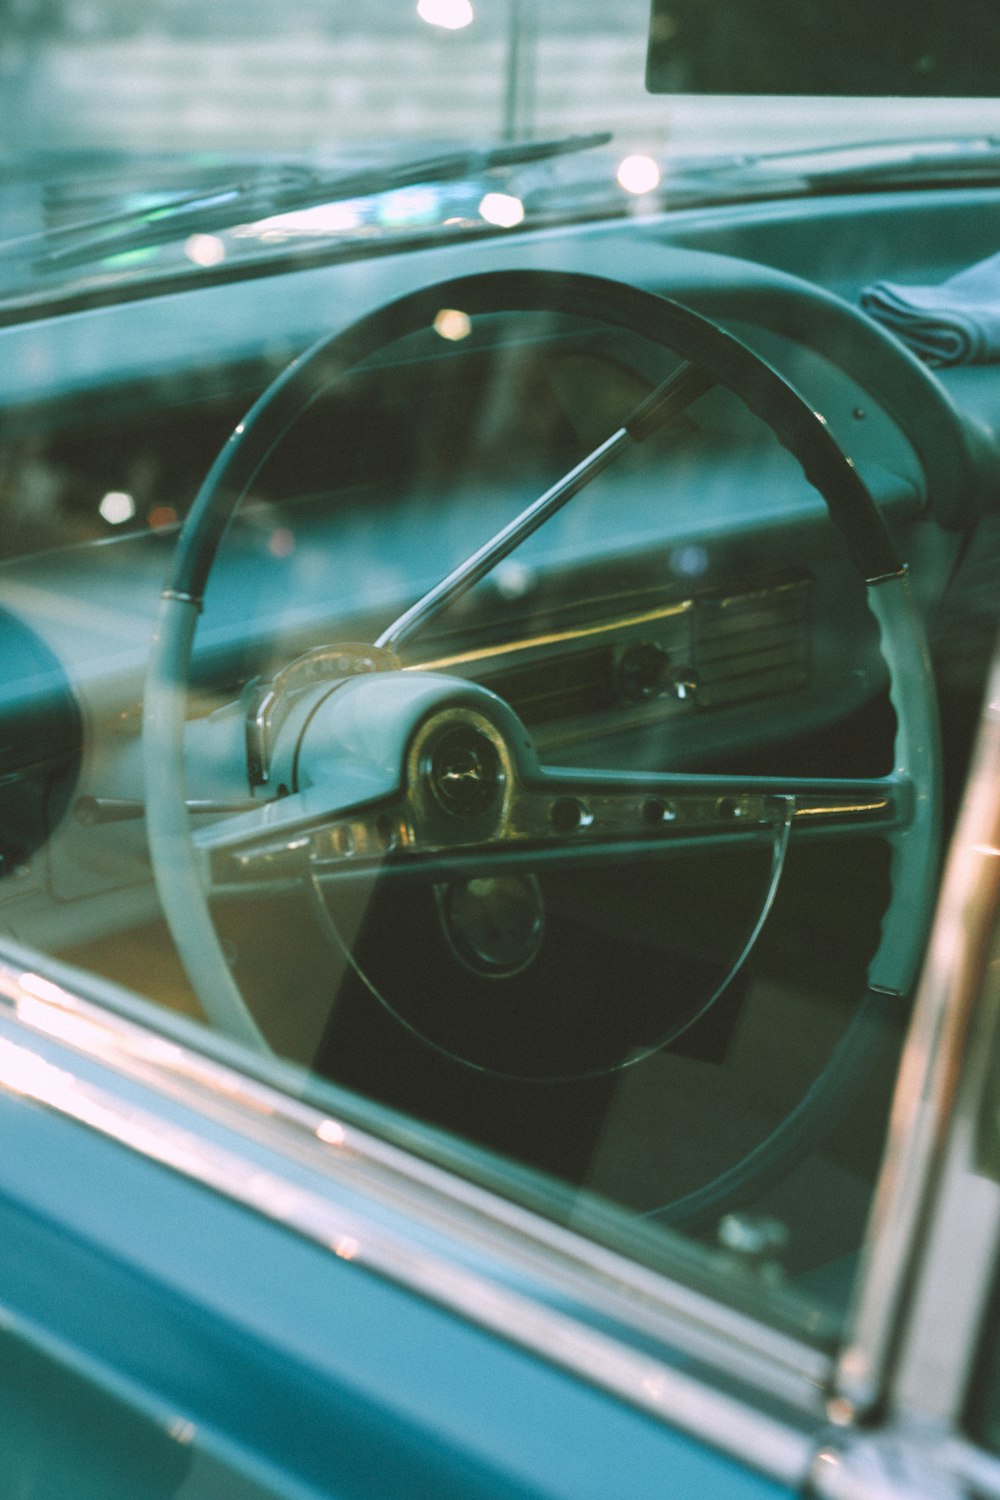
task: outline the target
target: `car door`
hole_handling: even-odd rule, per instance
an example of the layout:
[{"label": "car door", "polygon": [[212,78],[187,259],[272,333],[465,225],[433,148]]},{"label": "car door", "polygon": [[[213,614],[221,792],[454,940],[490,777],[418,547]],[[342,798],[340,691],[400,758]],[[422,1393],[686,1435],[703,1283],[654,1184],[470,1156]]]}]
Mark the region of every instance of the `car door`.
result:
[{"label": "car door", "polygon": [[0,1097],[6,1147],[0,1167],[4,1490],[34,1496],[562,1495],[692,1495],[997,1493],[995,1322],[990,1314],[1000,1202],[996,1171],[995,1066],[1000,718],[995,674],[980,750],[951,854],[937,922],[898,1081],[887,1150],[849,1321],[839,1337],[780,1270],[780,1248],[752,1247],[752,1220],[723,1240],[723,1266],[677,1246],[655,1268],[613,1246],[598,1203],[559,1224],[534,1183],[400,1122],[390,1110],[306,1086],[295,1068],[247,1056],[239,1047],[98,981],[5,943],[0,970]]},{"label": "car door", "polygon": [[655,1279],[634,1281],[629,1265],[513,1206],[299,1100],[250,1074],[224,1047],[192,1047],[181,1026],[150,1027],[123,1013],[123,996],[84,997],[59,972],[50,978],[8,948],[0,975],[0,1108],[4,1117],[2,1280],[3,1330],[0,1472],[5,1493],[36,1496],[453,1496],[697,1494],[762,1497],[795,1488],[812,1449],[810,1410],[819,1365],[804,1352]]}]

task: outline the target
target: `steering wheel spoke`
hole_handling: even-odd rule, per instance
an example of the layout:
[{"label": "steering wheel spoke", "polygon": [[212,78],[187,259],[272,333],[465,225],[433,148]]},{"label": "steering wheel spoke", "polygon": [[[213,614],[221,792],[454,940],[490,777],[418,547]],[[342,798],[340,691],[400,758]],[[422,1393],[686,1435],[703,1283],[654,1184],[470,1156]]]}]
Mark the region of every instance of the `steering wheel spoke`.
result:
[{"label": "steering wheel spoke", "polygon": [[[285,887],[311,877],[326,883],[373,878],[438,880],[483,875],[505,869],[539,869],[633,856],[663,855],[802,837],[836,838],[857,834],[902,835],[912,826],[915,790],[907,776],[854,779],[678,776],[551,769],[523,782],[512,772],[500,806],[500,817],[488,835],[426,817],[425,799],[412,787],[358,804],[337,795],[336,778],[205,827],[193,836],[204,863],[206,885],[215,894],[246,892],[247,886]],[[472,777],[445,769],[445,786],[459,797]]]},{"label": "steering wheel spoke", "polygon": [[384,797],[358,805],[335,795],[335,782],[328,785],[314,786],[194,831],[193,842],[200,857],[204,885],[212,894],[245,893],[250,886],[287,887],[307,878],[317,866],[332,863],[354,874],[370,873],[381,865],[406,836],[405,801],[400,797]]},{"label": "steering wheel spoke", "polygon": [[531,811],[524,816],[539,829],[544,821],[558,834],[576,836],[579,842],[618,835],[684,841],[741,839],[755,830],[766,830],[787,819],[793,833],[839,836],[851,831],[892,831],[908,827],[913,817],[914,791],[908,776],[852,779],[739,776],[718,777],[577,772],[561,770],[547,772],[544,784],[533,789],[526,799]]}]

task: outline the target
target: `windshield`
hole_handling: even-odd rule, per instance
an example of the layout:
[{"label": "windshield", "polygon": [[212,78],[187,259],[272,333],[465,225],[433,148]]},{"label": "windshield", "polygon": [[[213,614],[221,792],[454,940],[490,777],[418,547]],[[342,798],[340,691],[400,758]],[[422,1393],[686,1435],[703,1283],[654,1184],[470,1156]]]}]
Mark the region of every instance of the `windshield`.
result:
[{"label": "windshield", "polygon": [[[699,7],[620,0],[598,7],[515,0],[489,5],[467,0],[375,1],[361,9],[336,0],[204,7],[175,0],[97,5],[32,0],[10,7],[0,44],[5,109],[0,132],[0,296],[14,302],[70,286],[112,284],[157,273],[213,272],[221,266],[326,245],[349,255],[419,238],[512,233],[539,223],[648,213],[662,206],[814,190],[813,167],[787,155],[856,145],[849,170],[949,167],[953,173],[995,174],[999,127],[994,99],[956,98],[983,92],[980,74],[963,75],[936,57],[933,26],[922,51],[907,28],[906,56],[919,98],[901,98],[899,46],[870,46],[862,23],[842,18],[822,68],[804,66],[808,8],[786,27],[781,9],[713,8],[711,29],[698,22]],[[814,167],[828,178],[846,167],[830,156]],[[887,159],[878,152],[886,142],[910,144]]]}]

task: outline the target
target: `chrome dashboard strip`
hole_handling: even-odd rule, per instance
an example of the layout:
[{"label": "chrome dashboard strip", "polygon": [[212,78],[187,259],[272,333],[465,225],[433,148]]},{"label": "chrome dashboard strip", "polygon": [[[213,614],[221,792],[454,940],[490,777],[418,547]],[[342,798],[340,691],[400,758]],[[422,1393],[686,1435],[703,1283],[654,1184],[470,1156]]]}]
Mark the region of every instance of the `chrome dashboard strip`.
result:
[{"label": "chrome dashboard strip", "polygon": [[[391,1279],[792,1487],[800,1486],[812,1462],[830,1361],[815,1350],[453,1174],[196,1051],[184,1039],[158,1034],[11,960],[0,953],[0,1087],[85,1126],[269,1218],[336,1255]],[[686,1356],[687,1370],[641,1350],[553,1303],[572,1299],[646,1337],[658,1337]],[[461,1250],[512,1268],[545,1287],[549,1298],[520,1290],[461,1259]],[[425,1242],[380,1223],[386,1211],[418,1221]],[[346,1206],[329,1190],[339,1184],[373,1203],[370,1214]],[[225,1130],[225,1145],[197,1130],[198,1116]],[[696,1371],[714,1365],[731,1393],[718,1389]],[[453,1253],[427,1245],[427,1230],[458,1246]],[[734,1392],[734,1383],[762,1394],[760,1405]],[[178,1124],[177,1106],[190,1118]]]},{"label": "chrome dashboard strip", "polygon": [[531,650],[606,634],[614,634],[623,630],[655,622],[690,612],[696,607],[694,599],[687,599],[676,603],[652,608],[641,612],[591,625],[563,628],[512,642],[506,641],[498,645],[476,648],[430,660],[422,660],[404,665],[404,670],[425,672],[444,671],[456,666],[488,661],[500,657],[512,657]]},{"label": "chrome dashboard strip", "polygon": [[694,595],[665,604],[651,606],[644,610],[606,616],[594,624],[561,627],[544,633],[517,638],[441,656],[404,663],[403,671],[445,671],[457,666],[491,662],[505,658],[513,659],[533,650],[603,635],[609,635],[693,613],[707,600],[723,614],[735,607],[760,603],[765,606],[788,595],[808,593],[812,586],[808,579],[798,577],[746,589],[739,593],[698,596]]}]

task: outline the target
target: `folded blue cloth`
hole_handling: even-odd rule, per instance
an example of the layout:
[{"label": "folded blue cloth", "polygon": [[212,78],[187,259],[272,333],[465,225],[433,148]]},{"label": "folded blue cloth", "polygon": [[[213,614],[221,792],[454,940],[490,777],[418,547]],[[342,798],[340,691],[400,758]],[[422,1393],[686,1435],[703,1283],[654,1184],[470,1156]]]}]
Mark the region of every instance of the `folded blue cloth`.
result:
[{"label": "folded blue cloth", "polygon": [[954,275],[938,285],[910,286],[881,281],[863,289],[859,298],[862,308],[889,328],[925,361],[936,366],[1000,362],[1000,254],[996,254]]}]

